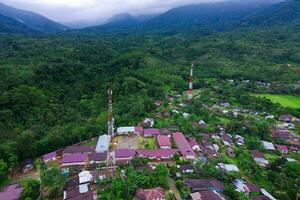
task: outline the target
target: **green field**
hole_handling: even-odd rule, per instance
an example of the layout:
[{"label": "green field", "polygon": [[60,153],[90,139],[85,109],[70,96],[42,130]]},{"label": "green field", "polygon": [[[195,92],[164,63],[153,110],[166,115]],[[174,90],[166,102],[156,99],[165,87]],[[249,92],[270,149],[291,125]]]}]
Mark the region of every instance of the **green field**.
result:
[{"label": "green field", "polygon": [[260,97],[264,97],[271,100],[272,102],[276,103],[280,103],[282,106],[294,108],[300,108],[300,96],[285,95],[267,94],[255,94],[255,96]]}]

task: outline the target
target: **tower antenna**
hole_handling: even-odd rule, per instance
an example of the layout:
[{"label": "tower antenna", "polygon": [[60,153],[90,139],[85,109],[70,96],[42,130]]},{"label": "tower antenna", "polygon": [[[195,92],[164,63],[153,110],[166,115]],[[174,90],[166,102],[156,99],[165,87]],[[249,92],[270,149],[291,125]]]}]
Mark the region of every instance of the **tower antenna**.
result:
[{"label": "tower antenna", "polygon": [[114,133],[114,120],[113,116],[112,101],[112,94],[113,94],[111,89],[108,90],[109,106],[108,122],[108,135],[111,135],[111,137]]},{"label": "tower antenna", "polygon": [[188,95],[188,99],[192,99],[193,97],[193,72],[194,64],[191,65],[189,80]]}]

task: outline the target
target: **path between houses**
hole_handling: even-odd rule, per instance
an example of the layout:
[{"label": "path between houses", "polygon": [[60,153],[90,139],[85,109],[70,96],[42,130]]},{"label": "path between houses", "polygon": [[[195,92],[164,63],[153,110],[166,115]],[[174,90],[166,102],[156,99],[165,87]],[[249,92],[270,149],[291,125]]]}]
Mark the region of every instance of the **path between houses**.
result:
[{"label": "path between houses", "polygon": [[182,200],[182,199],[178,190],[177,190],[175,182],[172,178],[168,177],[167,180],[168,180],[168,184],[171,191],[172,189],[173,194],[174,193],[176,200]]}]

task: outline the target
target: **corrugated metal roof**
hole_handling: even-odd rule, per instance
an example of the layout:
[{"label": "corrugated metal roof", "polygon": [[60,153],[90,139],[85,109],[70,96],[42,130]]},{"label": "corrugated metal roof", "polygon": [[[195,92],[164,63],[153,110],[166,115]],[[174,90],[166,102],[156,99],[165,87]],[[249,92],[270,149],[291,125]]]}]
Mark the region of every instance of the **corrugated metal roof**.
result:
[{"label": "corrugated metal roof", "polygon": [[111,137],[111,136],[106,134],[104,135],[99,136],[99,137],[96,148],[96,152],[99,153],[106,151],[108,151],[110,143]]}]

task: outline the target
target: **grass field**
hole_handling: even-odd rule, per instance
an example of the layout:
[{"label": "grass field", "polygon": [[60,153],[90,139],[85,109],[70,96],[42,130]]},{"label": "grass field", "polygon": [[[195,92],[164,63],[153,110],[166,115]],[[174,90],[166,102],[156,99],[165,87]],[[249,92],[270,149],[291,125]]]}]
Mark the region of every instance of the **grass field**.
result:
[{"label": "grass field", "polygon": [[260,97],[264,97],[271,100],[272,102],[281,104],[282,106],[294,108],[300,108],[300,96],[284,95],[266,94],[255,94],[255,96]]},{"label": "grass field", "polygon": [[145,138],[141,136],[138,137],[139,144],[139,148],[142,149],[155,149],[157,145],[156,144],[156,138]]}]

